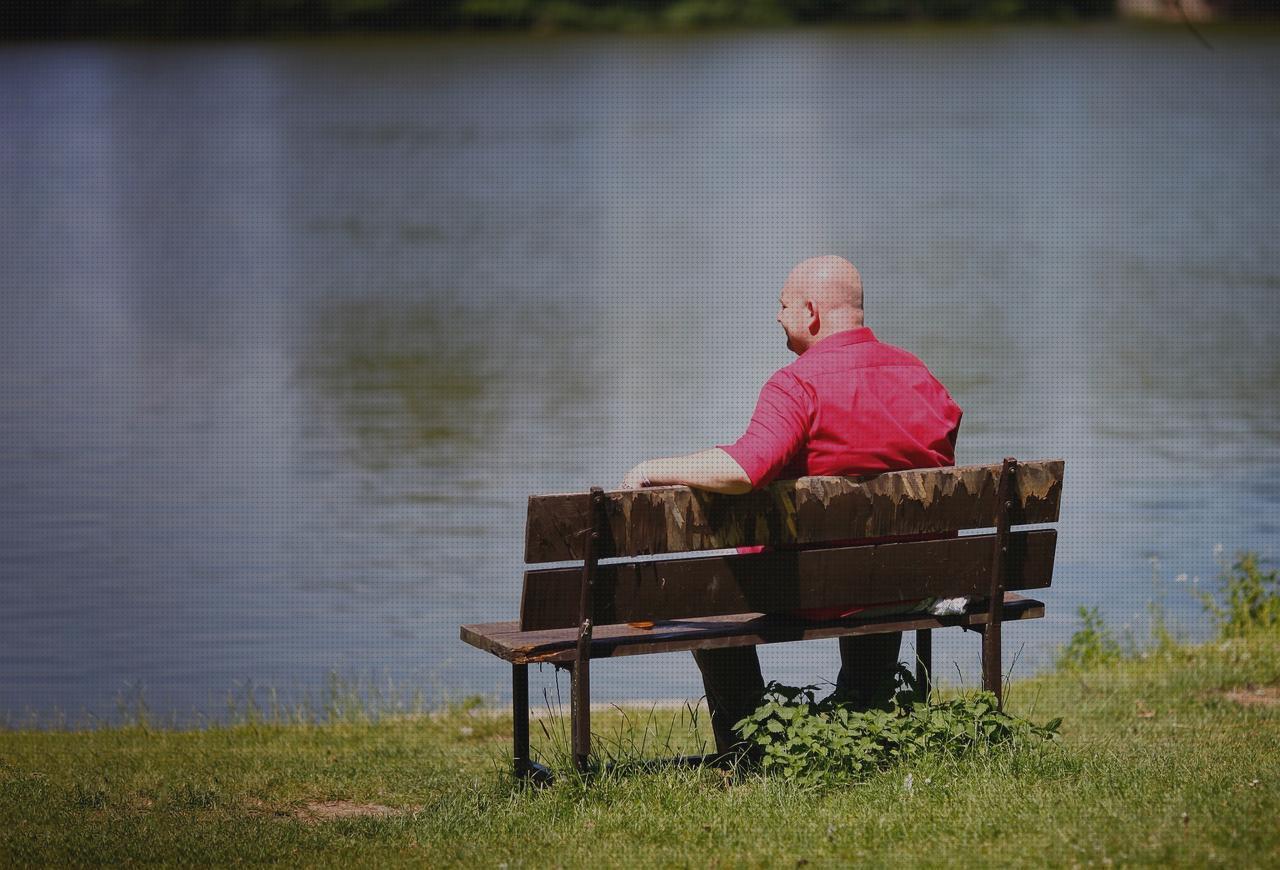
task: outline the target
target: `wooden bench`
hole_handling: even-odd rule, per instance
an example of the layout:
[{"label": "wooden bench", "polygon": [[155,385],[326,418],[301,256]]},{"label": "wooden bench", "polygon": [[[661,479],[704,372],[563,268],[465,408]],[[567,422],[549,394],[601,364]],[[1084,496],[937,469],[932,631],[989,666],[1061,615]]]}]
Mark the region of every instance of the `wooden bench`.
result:
[{"label": "wooden bench", "polygon": [[[983,686],[1001,696],[1001,622],[1043,617],[1044,603],[1013,593],[1050,586],[1056,542],[1056,530],[1010,531],[1011,526],[1052,523],[1058,520],[1064,465],[1060,460],[1021,463],[1007,458],[1002,465],[955,467],[886,473],[870,478],[801,478],[735,497],[710,494],[679,487],[530,497],[524,559],[530,565],[569,561],[572,565],[526,569],[518,621],[461,626],[461,640],[512,663],[515,773],[521,778],[550,776],[529,754],[528,664],[551,663],[571,670],[571,730],[574,761],[583,771],[590,766],[590,659],[915,630],[918,683],[928,697],[932,629],[958,625],[982,633]],[[964,597],[970,601],[962,613],[945,617],[919,613],[818,623],[785,615],[799,609]],[[644,557],[761,545],[773,547],[765,552],[658,559]],[[905,536],[936,536],[926,540],[867,543],[858,541]],[[958,536],[954,533],[990,528],[995,532]]]}]

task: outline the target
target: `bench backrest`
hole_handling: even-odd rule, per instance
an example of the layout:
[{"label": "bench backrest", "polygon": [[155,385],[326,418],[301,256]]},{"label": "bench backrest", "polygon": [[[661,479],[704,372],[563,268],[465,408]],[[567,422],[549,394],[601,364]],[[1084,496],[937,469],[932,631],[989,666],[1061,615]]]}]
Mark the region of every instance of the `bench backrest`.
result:
[{"label": "bench backrest", "polygon": [[[721,496],[677,486],[605,493],[600,517],[587,493],[530,497],[524,557],[528,564],[576,561],[574,565],[527,569],[519,618],[522,631],[577,626],[583,568],[589,530],[599,527],[596,558],[633,560],[598,566],[592,583],[591,614],[595,625],[915,600],[930,597],[985,596],[991,574],[993,535],[935,537],[995,526],[1000,464],[889,472],[868,479],[813,477],[781,482],[742,496]],[[1061,459],[1020,463],[1009,490],[1010,525],[1054,523],[1058,519],[1064,467]],[[1003,589],[1012,590],[1042,588],[1050,585],[1056,541],[1054,529],[1012,533]],[[759,553],[634,560],[639,557],[763,545],[774,549]],[[932,539],[870,544],[865,540],[904,536],[936,536]]]}]

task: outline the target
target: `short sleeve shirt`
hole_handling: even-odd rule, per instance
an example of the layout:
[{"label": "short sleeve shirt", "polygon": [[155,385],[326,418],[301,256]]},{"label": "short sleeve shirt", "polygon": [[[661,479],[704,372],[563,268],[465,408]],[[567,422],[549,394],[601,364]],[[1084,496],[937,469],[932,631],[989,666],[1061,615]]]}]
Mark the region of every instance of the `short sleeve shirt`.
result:
[{"label": "short sleeve shirt", "polygon": [[[887,471],[954,465],[956,437],[963,413],[947,391],[920,360],[904,350],[879,342],[868,327],[834,334],[811,347],[794,362],[775,373],[764,386],[747,430],[735,443],[721,447],[743,468],[756,488],[775,480],[811,476],[859,476]],[[871,614],[884,608],[875,606],[827,608],[797,612],[802,617],[821,620]],[[902,608],[900,602],[886,605],[891,613]]]},{"label": "short sleeve shirt", "polygon": [[775,480],[817,475],[863,475],[895,470],[953,465],[962,412],[944,387],[915,355],[877,340],[869,327],[838,333],[817,343],[792,363],[778,371],[765,384],[746,432],[733,444],[721,446],[745,471],[755,488]]}]

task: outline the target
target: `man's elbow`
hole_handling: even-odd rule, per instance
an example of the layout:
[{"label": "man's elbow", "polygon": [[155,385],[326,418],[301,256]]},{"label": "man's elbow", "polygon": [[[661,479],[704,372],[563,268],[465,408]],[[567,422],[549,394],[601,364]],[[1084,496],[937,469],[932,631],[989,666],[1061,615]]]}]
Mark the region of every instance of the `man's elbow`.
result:
[{"label": "man's elbow", "polygon": [[755,487],[749,475],[736,459],[723,450],[718,451],[722,461],[722,480],[719,490],[725,494],[734,495],[741,495],[749,492]]}]

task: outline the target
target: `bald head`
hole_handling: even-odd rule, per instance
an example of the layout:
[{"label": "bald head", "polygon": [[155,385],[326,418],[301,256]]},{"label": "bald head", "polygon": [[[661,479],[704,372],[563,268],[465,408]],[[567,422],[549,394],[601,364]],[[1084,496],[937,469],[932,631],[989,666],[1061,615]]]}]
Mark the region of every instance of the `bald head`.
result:
[{"label": "bald head", "polygon": [[780,297],[781,309],[778,318],[788,336],[788,347],[799,354],[829,335],[861,327],[864,322],[862,281],[857,270],[849,261],[837,256],[821,256],[803,261],[792,270],[785,283]]}]

